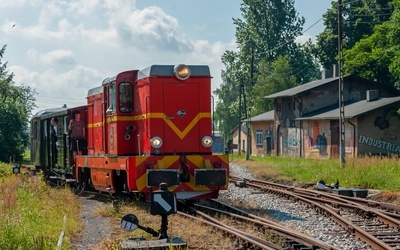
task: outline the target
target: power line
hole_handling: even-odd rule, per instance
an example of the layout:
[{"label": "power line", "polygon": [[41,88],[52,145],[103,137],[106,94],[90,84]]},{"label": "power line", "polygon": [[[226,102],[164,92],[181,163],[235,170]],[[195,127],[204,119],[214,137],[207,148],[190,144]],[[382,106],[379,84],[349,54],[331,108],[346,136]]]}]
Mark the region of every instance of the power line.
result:
[{"label": "power line", "polygon": [[[252,54],[254,55],[260,55],[264,54],[269,53],[279,48],[292,42],[297,38],[300,36],[297,36],[297,37],[289,41],[278,45],[271,49],[270,50],[257,53]],[[319,20],[314,23],[309,27],[303,31],[302,30],[302,35],[307,31],[313,27],[320,22],[323,18],[320,18]]]}]

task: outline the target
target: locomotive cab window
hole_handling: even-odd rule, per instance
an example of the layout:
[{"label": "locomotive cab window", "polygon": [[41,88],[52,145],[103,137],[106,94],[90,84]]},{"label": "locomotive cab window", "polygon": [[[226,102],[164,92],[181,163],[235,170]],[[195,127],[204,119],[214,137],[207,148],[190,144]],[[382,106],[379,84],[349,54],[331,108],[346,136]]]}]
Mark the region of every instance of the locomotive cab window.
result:
[{"label": "locomotive cab window", "polygon": [[115,86],[115,82],[111,84],[110,85],[108,89],[108,97],[109,105],[107,110],[106,113],[109,114],[115,113],[116,101],[116,96],[115,98],[116,93]]},{"label": "locomotive cab window", "polygon": [[128,113],[132,111],[132,87],[130,83],[121,83],[119,86],[119,109],[121,112]]}]

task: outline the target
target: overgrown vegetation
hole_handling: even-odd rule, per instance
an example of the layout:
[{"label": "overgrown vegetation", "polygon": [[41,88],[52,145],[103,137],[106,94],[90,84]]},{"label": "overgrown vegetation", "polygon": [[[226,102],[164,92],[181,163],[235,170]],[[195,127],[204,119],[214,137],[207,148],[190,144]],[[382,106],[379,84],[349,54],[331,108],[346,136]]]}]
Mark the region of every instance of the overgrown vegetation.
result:
[{"label": "overgrown vegetation", "polygon": [[[9,165],[0,163],[0,249],[38,249],[42,250],[51,249],[71,249],[71,235],[82,227],[79,216],[80,206],[74,195],[68,188],[56,189],[50,187],[39,176],[29,177],[25,174],[13,175]],[[63,231],[65,233],[62,241],[62,245],[57,246],[60,236]]]}]

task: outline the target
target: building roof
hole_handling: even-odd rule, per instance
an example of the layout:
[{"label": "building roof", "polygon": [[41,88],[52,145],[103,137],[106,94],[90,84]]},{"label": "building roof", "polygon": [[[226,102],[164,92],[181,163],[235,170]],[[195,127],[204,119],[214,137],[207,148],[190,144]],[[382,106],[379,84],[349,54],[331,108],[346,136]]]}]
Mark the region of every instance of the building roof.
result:
[{"label": "building roof", "polygon": [[271,111],[266,112],[250,118],[249,119],[241,120],[244,122],[248,121],[250,122],[267,121],[274,121],[274,110],[269,110]]},{"label": "building roof", "polygon": [[[339,77],[332,77],[334,78],[329,78],[317,80],[300,85],[286,90],[282,91],[266,96],[262,97],[265,98],[287,97],[288,97],[297,95],[323,85],[333,82],[338,81]],[[344,79],[357,77],[356,76],[352,75],[349,75],[344,77]]]},{"label": "building roof", "polygon": [[[400,96],[396,97],[390,97],[382,98],[372,101],[363,100],[349,104],[345,104],[344,111],[344,118],[354,118],[370,111],[373,110],[397,103],[400,106]],[[318,111],[303,115],[295,120],[312,120],[335,119],[339,119],[339,109],[338,104]]]},{"label": "building roof", "polygon": [[[245,133],[247,136],[247,127],[245,125],[241,125],[240,130],[241,128],[241,132]],[[239,129],[239,125],[238,125],[233,129],[231,130],[230,134],[232,134],[237,130]]]}]

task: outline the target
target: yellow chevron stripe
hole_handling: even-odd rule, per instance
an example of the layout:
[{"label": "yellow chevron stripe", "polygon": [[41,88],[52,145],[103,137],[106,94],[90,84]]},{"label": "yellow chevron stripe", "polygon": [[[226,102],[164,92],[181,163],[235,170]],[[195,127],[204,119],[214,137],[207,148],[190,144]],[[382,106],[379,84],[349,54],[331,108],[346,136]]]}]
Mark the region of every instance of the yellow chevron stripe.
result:
[{"label": "yellow chevron stripe", "polygon": [[163,119],[166,124],[168,124],[171,129],[178,135],[180,139],[183,139],[189,132],[197,123],[201,118],[211,118],[211,114],[207,112],[202,112],[198,114],[197,115],[189,124],[186,128],[182,131],[178,128],[176,126],[171,120],[166,118],[167,117],[165,114],[161,113],[154,113],[148,114],[148,117],[151,118],[159,118]]}]

